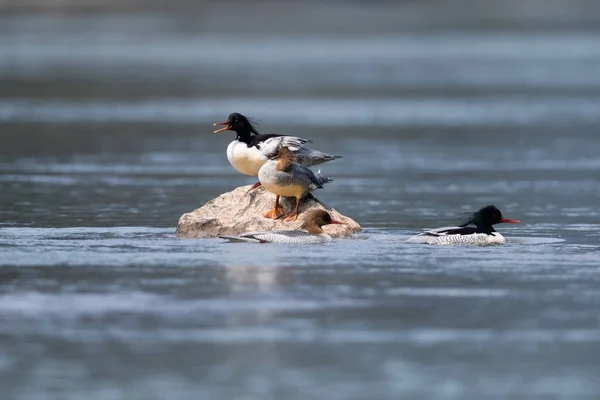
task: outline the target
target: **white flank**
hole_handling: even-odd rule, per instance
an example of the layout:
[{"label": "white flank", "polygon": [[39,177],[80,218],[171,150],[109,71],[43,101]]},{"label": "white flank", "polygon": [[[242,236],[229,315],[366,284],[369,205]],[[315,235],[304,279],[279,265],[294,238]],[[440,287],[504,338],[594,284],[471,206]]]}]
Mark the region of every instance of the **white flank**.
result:
[{"label": "white flank", "polygon": [[439,232],[452,229],[461,229],[458,227],[445,227],[432,230],[419,234],[408,239],[406,243],[417,244],[450,245],[457,244],[489,245],[496,244],[503,244],[505,241],[504,237],[498,232],[494,232],[490,235],[483,233],[477,233],[465,235],[455,234],[447,234]]},{"label": "white flank", "polygon": [[236,236],[227,236],[222,238],[233,240],[249,242],[289,243],[302,244],[319,244],[332,241],[332,238],[327,234],[312,234],[302,231],[264,231],[262,232],[251,232]]}]

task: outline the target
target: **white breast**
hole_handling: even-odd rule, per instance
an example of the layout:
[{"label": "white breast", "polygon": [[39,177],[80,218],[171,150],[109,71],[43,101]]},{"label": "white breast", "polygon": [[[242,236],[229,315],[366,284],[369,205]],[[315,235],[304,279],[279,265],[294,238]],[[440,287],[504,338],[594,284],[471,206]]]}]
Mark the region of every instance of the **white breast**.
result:
[{"label": "white breast", "polygon": [[227,148],[227,157],[230,163],[235,169],[244,174],[252,176],[257,176],[260,168],[267,160],[267,157],[261,153],[262,152],[255,147],[249,147],[244,143],[234,139]]},{"label": "white breast", "polygon": [[[490,235],[483,233],[476,233],[467,235],[449,234],[451,235],[441,234],[432,235],[425,233],[420,234],[412,237],[407,240],[407,243],[418,244],[450,245],[457,244],[489,245],[494,244],[503,244],[505,241],[504,237],[499,232],[494,232]],[[432,233],[436,233],[433,230]]]},{"label": "white breast", "polygon": [[288,172],[280,171],[277,168],[277,161],[269,160],[260,169],[258,173],[259,180],[264,188],[272,193],[280,196],[302,198],[307,191],[307,188],[295,180],[293,174]]}]

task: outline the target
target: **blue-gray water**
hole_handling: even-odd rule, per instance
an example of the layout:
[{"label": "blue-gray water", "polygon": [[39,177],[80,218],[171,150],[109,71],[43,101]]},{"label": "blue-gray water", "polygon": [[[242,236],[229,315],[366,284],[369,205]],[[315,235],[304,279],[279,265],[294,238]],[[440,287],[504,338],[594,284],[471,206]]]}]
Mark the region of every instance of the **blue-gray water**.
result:
[{"label": "blue-gray water", "polygon": [[[292,32],[280,35],[169,30],[168,17],[75,17],[3,17],[0,27],[0,390],[2,399],[379,399],[404,398],[427,399],[597,399],[600,395],[600,207],[600,33],[589,31],[478,30],[341,35]],[[352,238],[320,246],[251,245],[175,238],[177,218],[223,192],[254,181],[235,172],[226,160],[225,149],[233,134],[212,135],[212,125],[235,110],[257,119],[265,132],[283,132],[312,139],[316,148],[345,157],[320,167],[336,180],[317,197],[362,224],[364,231]],[[509,243],[493,247],[437,247],[403,244],[403,240],[419,229],[446,225],[484,204],[496,204],[508,218],[521,219],[521,225],[497,226]]]}]

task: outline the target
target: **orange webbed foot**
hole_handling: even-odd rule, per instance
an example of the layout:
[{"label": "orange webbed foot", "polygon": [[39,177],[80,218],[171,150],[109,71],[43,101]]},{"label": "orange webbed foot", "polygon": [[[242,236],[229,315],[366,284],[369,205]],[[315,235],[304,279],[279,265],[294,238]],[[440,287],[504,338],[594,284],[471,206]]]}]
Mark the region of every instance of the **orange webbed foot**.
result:
[{"label": "orange webbed foot", "polygon": [[283,215],[284,213],[283,208],[281,207],[277,207],[271,210],[270,210],[266,213],[264,215],[265,218],[277,219]]},{"label": "orange webbed foot", "polygon": [[285,218],[284,217],[284,221],[288,222],[292,222],[297,220],[298,216],[298,213],[294,213],[289,215]]}]

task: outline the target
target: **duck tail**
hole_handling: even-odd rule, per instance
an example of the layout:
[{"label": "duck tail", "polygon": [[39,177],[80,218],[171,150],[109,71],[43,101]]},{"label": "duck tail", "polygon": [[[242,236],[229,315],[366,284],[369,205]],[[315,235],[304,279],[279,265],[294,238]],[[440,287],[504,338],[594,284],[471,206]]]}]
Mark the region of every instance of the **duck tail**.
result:
[{"label": "duck tail", "polygon": [[318,186],[322,188],[323,185],[329,183],[333,182],[335,180],[332,178],[323,176],[321,173],[321,172],[320,168],[315,174]]}]

